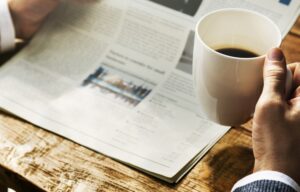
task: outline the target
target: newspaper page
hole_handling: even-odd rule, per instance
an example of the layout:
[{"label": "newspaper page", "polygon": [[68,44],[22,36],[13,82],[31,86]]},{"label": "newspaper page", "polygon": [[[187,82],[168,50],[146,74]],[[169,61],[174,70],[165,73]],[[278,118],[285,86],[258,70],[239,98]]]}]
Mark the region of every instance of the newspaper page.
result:
[{"label": "newspaper page", "polygon": [[92,3],[79,4],[69,1],[63,4],[43,28],[23,51],[2,67],[0,71],[0,88],[7,91],[0,92],[0,106],[5,109],[35,124],[123,162],[129,164],[170,182],[176,181],[182,176],[179,172],[183,173],[195,163],[194,159],[201,155],[226,132],[229,128],[214,124],[198,116],[194,109],[196,105],[193,92],[190,69],[185,69],[184,64],[182,69],[174,71],[180,59],[184,63],[186,58],[190,68],[194,33],[190,31],[191,21],[174,10],[179,16],[164,12],[161,5],[145,1],[103,0]]},{"label": "newspaper page", "polygon": [[[71,1],[64,2],[25,49],[2,67],[0,71],[0,90],[6,90],[0,93],[0,107],[52,132],[59,134],[72,140],[169,182],[177,182],[229,128],[212,123],[200,116],[197,112],[197,102],[193,91],[192,80],[192,58],[194,33],[193,29],[196,21],[207,11],[218,8],[212,1],[160,0],[103,0],[90,3],[75,3]],[[219,1],[225,5],[231,1]],[[235,1],[240,3],[246,1]]]},{"label": "newspaper page", "polygon": [[268,17],[276,23],[281,31],[283,38],[287,34],[298,17],[300,12],[300,0],[243,0],[204,0],[202,5],[196,15],[197,19],[207,13],[211,11],[223,8],[242,8],[247,9],[258,12]]}]

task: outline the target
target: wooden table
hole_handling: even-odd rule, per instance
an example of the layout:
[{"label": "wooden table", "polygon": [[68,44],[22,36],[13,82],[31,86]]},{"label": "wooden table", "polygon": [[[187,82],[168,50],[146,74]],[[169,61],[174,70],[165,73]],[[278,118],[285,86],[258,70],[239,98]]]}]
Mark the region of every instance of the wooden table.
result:
[{"label": "wooden table", "polygon": [[[22,120],[0,111],[0,192],[6,191],[8,186],[18,191],[55,191],[63,192],[72,191],[81,192],[96,191],[135,191],[139,192],[154,191],[206,192],[211,191],[229,191],[235,182],[252,171],[254,160],[251,147],[251,121],[239,127],[232,128],[207,154],[178,184],[168,184],[149,176],[100,154],[59,136],[44,130]],[[283,41],[282,47],[287,57],[288,62],[300,61],[300,17],[290,32]]]}]

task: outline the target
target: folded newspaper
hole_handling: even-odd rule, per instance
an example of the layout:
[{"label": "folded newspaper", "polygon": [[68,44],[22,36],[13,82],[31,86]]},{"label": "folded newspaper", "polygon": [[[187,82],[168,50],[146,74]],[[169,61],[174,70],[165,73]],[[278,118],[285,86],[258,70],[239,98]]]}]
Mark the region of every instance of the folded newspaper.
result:
[{"label": "folded newspaper", "polygon": [[204,14],[215,9],[227,7],[240,7],[254,10],[265,14],[277,23],[284,35],[288,32],[299,13],[300,0],[251,0],[213,0],[104,0],[85,3],[65,0],[26,48],[5,64],[0,71],[0,107],[41,127],[70,139],[83,145],[168,182],[178,182],[191,168],[230,128],[212,123],[202,117],[197,111],[197,105],[192,84],[192,54],[195,22]]}]

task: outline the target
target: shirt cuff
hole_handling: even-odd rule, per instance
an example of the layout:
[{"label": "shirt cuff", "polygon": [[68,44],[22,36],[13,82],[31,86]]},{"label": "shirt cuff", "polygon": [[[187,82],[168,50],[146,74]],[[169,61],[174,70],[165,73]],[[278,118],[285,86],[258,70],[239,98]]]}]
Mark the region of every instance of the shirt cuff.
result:
[{"label": "shirt cuff", "polygon": [[290,186],[298,192],[300,192],[300,186],[297,184],[298,183],[288,176],[282,173],[274,171],[259,171],[245,177],[240,180],[233,186],[232,191],[233,191],[238,188],[246,185],[253,182],[260,180],[269,180],[281,182],[285,184]]},{"label": "shirt cuff", "polygon": [[5,52],[14,49],[15,45],[15,31],[12,19],[10,13],[7,0],[0,0],[0,51],[3,52]]}]

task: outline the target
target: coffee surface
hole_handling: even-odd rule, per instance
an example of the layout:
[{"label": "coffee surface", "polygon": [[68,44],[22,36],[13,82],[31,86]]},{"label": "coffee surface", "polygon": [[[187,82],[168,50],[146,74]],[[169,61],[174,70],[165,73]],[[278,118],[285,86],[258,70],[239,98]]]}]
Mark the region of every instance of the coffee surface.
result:
[{"label": "coffee surface", "polygon": [[222,49],[217,49],[216,51],[222,54],[229,56],[243,58],[250,58],[259,56],[259,55],[251,51],[243,49],[237,48],[220,48]]}]

